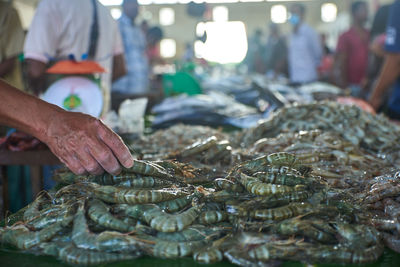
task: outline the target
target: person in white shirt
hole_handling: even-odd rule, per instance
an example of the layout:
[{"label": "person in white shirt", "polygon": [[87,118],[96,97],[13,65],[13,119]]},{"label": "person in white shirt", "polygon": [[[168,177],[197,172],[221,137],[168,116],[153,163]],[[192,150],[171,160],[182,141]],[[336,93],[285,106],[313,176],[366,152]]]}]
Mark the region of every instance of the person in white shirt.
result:
[{"label": "person in white shirt", "polygon": [[[111,15],[108,9],[102,5],[96,0],[42,0],[38,6],[27,36],[24,47],[24,53],[27,64],[27,73],[31,89],[37,94],[41,91],[45,90],[44,79],[45,72],[49,62],[68,59],[72,56],[75,60],[79,61],[87,58],[90,48],[90,44],[94,42],[94,49],[93,58],[88,57],[100,64],[106,71],[101,77],[101,86],[103,91],[104,101],[103,111],[108,111],[110,104],[110,98],[111,82],[125,74],[124,52],[121,38],[117,24]],[[95,38],[93,35],[94,29],[96,32]]]},{"label": "person in white shirt", "polygon": [[119,19],[118,23],[124,46],[127,71],[127,74],[114,82],[112,88],[113,93],[124,95],[127,97],[134,95],[138,95],[148,93],[149,89],[149,62],[146,53],[147,44],[145,35],[140,27],[135,23],[139,10],[139,5],[137,0],[124,0],[122,6],[123,13]]},{"label": "person in white shirt", "polygon": [[322,49],[320,40],[318,34],[308,25],[304,22],[305,8],[303,4],[296,3],[291,8],[291,16],[289,20],[293,27],[293,32],[290,34],[288,42],[288,60],[290,81],[295,84],[302,84],[312,82],[318,80],[318,74],[317,69],[320,64],[322,56]]}]

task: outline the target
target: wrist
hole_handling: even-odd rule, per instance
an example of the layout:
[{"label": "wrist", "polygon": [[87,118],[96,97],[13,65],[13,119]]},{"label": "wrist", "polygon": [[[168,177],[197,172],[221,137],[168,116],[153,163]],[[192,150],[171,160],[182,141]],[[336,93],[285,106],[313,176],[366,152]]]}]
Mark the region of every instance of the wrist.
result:
[{"label": "wrist", "polygon": [[38,112],[37,116],[32,125],[32,130],[31,134],[37,138],[45,143],[48,143],[49,134],[56,123],[62,120],[63,116],[62,114],[67,112],[57,106],[48,103],[44,103],[40,100],[38,101],[36,109]]}]

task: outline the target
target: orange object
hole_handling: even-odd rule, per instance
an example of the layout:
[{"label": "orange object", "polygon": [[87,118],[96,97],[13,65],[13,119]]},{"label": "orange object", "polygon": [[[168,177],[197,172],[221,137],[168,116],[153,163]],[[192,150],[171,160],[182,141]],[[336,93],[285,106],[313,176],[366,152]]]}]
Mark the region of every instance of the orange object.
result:
[{"label": "orange object", "polygon": [[352,97],[338,97],[337,100],[338,103],[340,103],[348,105],[355,105],[367,112],[374,114],[376,114],[376,113],[372,106],[364,100]]},{"label": "orange object", "polygon": [[104,68],[100,66],[97,62],[93,61],[81,61],[63,60],[65,61],[60,61],[55,64],[51,67],[47,69],[46,73],[57,74],[85,74],[102,73],[106,72]]}]

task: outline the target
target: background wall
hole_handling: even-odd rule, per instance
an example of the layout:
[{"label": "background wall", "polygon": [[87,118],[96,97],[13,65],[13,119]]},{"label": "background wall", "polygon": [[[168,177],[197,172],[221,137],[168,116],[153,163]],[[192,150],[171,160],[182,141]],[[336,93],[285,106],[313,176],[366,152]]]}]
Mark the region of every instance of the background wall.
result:
[{"label": "background wall", "polygon": [[[310,1],[298,1],[305,4],[307,8],[306,21],[321,33],[327,34],[328,38],[328,45],[334,48],[339,34],[348,29],[350,22],[350,18],[348,10],[351,0],[314,0]],[[177,45],[177,54],[175,58],[181,57],[184,50],[185,43],[195,41],[195,29],[197,24],[200,20],[187,16],[185,4],[169,4],[163,5],[153,4],[141,6],[141,10],[138,22],[146,19],[150,25],[159,25],[159,12],[161,8],[166,7],[173,8],[175,12],[175,24],[168,26],[163,26],[164,34],[166,38],[170,38],[175,40]],[[223,3],[209,4],[210,11],[214,6],[226,6],[229,11],[229,21],[242,21],[246,26],[248,37],[252,35],[257,28],[262,29],[264,33],[267,33],[267,26],[270,22],[270,9],[273,5],[280,4],[284,5],[289,9],[291,1],[281,1],[279,2],[269,2]],[[14,4],[19,11],[24,27],[28,28],[31,20],[33,16],[35,7],[41,0],[14,0]],[[321,5],[325,3],[336,3],[338,10],[338,15],[336,21],[331,23],[325,23],[321,21]],[[393,0],[368,0],[370,7],[371,21],[372,21],[376,6],[393,2]],[[286,34],[290,32],[290,24],[280,24],[282,32]],[[111,6],[108,8],[119,8],[119,6]]]}]

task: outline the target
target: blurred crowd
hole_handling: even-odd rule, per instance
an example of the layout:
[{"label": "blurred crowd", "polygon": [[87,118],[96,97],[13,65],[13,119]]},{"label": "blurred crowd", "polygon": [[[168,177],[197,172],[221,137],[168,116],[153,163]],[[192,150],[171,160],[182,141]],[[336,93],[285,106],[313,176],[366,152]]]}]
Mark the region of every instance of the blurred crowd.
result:
[{"label": "blurred crowd", "polygon": [[[161,28],[156,26],[149,26],[146,21],[137,21],[139,6],[137,0],[124,0],[121,5],[122,15],[117,21],[113,19],[108,9],[96,0],[42,0],[37,7],[35,15],[28,32],[24,33],[17,11],[13,7],[11,1],[0,1],[0,77],[17,87],[37,95],[47,89],[55,79],[46,73],[46,68],[63,59],[82,60],[89,59],[97,62],[107,71],[100,76],[104,100],[104,111],[110,110],[111,104],[115,110],[123,99],[145,96],[151,97],[152,88],[158,88],[156,94],[161,92],[160,80],[151,78],[151,65],[162,62],[159,45],[163,35]],[[366,24],[370,16],[367,3],[363,1],[353,1],[349,11],[352,21],[350,28],[341,34],[335,48],[327,47],[326,35],[318,32],[305,22],[308,14],[304,5],[300,3],[290,5],[290,17],[288,21],[293,28],[289,34],[283,35],[278,24],[269,23],[267,39],[263,37],[262,30],[257,30],[249,40],[249,49],[244,63],[248,66],[248,71],[264,74],[271,78],[288,77],[293,85],[308,83],[319,80],[332,83],[348,91],[353,96],[368,100],[375,109],[383,111],[392,118],[400,118],[400,94],[395,82],[400,73],[392,73],[399,68],[397,58],[398,24],[399,0],[390,5],[382,6],[374,16],[372,27],[367,29]],[[192,59],[194,54],[192,45],[188,43],[184,58]]]},{"label": "blurred crowd", "polygon": [[[399,36],[396,31],[400,28],[399,9],[400,1],[396,1],[392,4],[381,6],[374,16],[371,28],[367,29],[366,25],[369,17],[368,4],[364,1],[355,1],[350,5],[351,23],[350,28],[339,36],[336,47],[332,50],[327,46],[325,33],[319,33],[305,22],[307,14],[304,4],[298,3],[291,5],[289,22],[293,30],[287,35],[282,35],[278,24],[272,23],[268,25],[268,38],[263,38],[262,30],[258,29],[249,40],[249,49],[245,62],[250,72],[255,72],[267,75],[270,79],[277,79],[281,77],[287,77],[292,85],[297,85],[317,81],[325,81],[339,86],[355,97],[367,100],[376,110],[385,112],[388,116],[394,119],[400,119],[400,102],[398,97],[400,89],[396,80],[400,75],[400,61],[396,61],[396,56],[399,52]],[[391,73],[388,74],[389,69],[383,66],[392,63]]]}]

